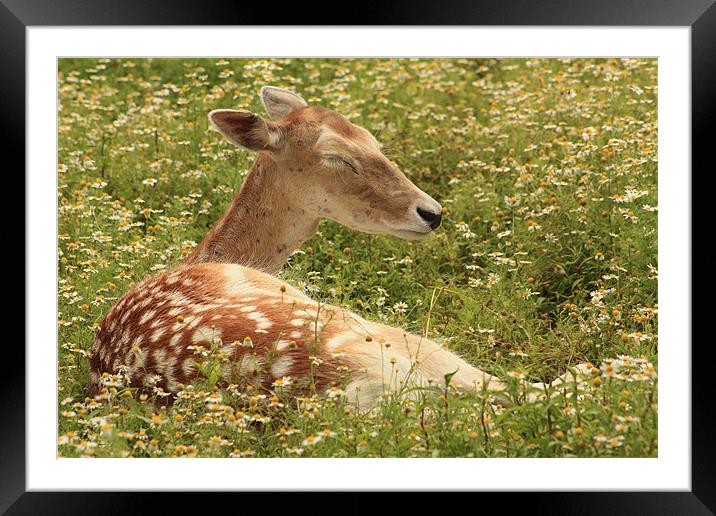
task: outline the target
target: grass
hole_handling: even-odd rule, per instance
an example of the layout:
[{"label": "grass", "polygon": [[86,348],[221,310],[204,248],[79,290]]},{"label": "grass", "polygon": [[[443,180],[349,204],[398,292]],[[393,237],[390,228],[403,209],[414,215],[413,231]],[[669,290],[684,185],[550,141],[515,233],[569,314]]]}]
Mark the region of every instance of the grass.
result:
[{"label": "grass", "polygon": [[[200,456],[205,457],[550,457],[657,456],[657,62],[653,59],[269,59],[62,59],[58,70],[59,120],[59,259],[58,452],[61,456],[134,457]],[[262,113],[257,92],[265,83],[290,88],[370,129],[386,147],[386,152],[414,182],[447,208],[443,226],[432,238],[418,243],[356,233],[331,222],[322,222],[319,234],[290,257],[283,276],[315,298],[344,306],[364,316],[421,333],[429,322],[429,334],[475,365],[505,378],[518,373],[533,381],[551,381],[570,366],[589,360],[597,369],[585,392],[556,392],[550,399],[527,403],[517,381],[513,381],[508,409],[491,404],[489,398],[436,387],[419,391],[408,400],[388,395],[373,413],[356,412],[339,394],[292,399],[281,391],[257,392],[223,384],[213,377],[195,381],[168,410],[130,388],[118,386],[108,404],[87,397],[87,358],[98,321],[131,284],[178,263],[199,241],[226,208],[254,159],[207,130],[207,112],[217,108],[242,108]],[[207,356],[207,369],[222,357]]]}]

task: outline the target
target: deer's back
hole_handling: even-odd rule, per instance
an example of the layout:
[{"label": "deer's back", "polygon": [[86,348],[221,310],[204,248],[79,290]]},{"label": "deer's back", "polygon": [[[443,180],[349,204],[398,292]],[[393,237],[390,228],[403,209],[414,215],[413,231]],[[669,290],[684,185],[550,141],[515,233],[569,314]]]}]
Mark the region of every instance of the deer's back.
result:
[{"label": "deer's back", "polygon": [[289,376],[305,384],[309,381],[321,389],[336,383],[348,368],[340,356],[332,351],[327,343],[345,330],[346,313],[334,307],[322,306],[277,278],[246,267],[230,264],[205,263],[181,267],[158,275],[138,284],[118,301],[103,319],[93,345],[90,361],[90,388],[95,395],[117,382],[136,387],[157,387],[166,392],[175,392],[180,384],[187,384],[200,374],[197,364],[212,347],[227,357],[223,373],[226,380],[238,383],[243,381],[268,388],[277,379]]}]

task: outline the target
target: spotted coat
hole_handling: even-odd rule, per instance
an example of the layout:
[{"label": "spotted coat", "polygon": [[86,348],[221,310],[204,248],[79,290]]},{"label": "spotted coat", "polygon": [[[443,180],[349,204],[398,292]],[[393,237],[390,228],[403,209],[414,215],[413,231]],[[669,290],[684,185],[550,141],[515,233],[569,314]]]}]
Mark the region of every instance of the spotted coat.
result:
[{"label": "spotted coat", "polygon": [[349,361],[335,349],[329,350],[326,345],[345,325],[334,319],[341,312],[332,307],[323,307],[300,292],[281,281],[252,269],[230,264],[199,264],[175,269],[141,282],[120,299],[102,320],[93,345],[90,361],[90,387],[93,393],[99,393],[103,384],[102,375],[122,374],[129,385],[137,387],[156,386],[169,393],[176,392],[180,384],[187,384],[200,375],[196,363],[202,358],[195,353],[218,345],[230,360],[223,370],[224,380],[232,382],[249,382],[268,389],[275,380],[289,376],[305,386],[312,382],[320,390],[340,383],[348,369]]}]

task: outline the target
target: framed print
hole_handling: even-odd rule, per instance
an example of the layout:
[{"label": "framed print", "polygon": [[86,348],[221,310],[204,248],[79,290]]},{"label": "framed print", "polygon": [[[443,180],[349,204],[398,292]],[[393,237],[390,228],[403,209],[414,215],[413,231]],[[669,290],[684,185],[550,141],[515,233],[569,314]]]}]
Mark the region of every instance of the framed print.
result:
[{"label": "framed print", "polygon": [[534,507],[567,512],[713,513],[713,450],[706,420],[711,396],[706,351],[691,340],[691,170],[703,161],[714,102],[713,48],[716,7],[696,0],[684,3],[584,3],[562,10],[558,1],[547,5],[446,3],[375,11],[376,20],[357,18],[354,26],[307,26],[279,15],[264,27],[255,7],[239,20],[221,5],[164,9],[160,4],[4,2],[0,9],[6,78],[2,87],[7,154],[26,140],[26,339],[3,399],[2,484],[0,507],[12,514],[58,511],[135,510],[121,491],[353,491],[354,500],[367,491],[517,491]]}]

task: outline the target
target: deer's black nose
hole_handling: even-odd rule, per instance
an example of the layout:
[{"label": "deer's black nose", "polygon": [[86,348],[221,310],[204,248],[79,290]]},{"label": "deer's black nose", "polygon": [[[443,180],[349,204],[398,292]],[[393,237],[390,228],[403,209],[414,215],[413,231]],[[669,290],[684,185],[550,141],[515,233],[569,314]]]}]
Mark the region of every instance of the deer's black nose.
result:
[{"label": "deer's black nose", "polygon": [[442,218],[442,212],[437,213],[422,209],[418,206],[417,212],[422,219],[426,221],[433,230],[437,229],[440,226]]}]

